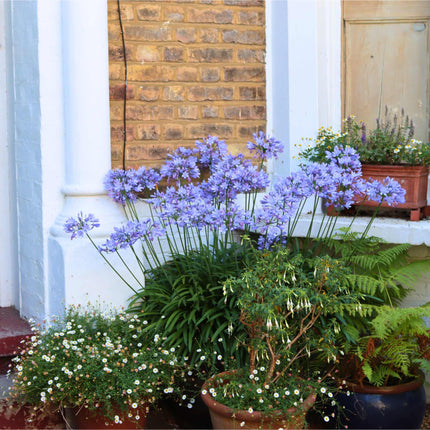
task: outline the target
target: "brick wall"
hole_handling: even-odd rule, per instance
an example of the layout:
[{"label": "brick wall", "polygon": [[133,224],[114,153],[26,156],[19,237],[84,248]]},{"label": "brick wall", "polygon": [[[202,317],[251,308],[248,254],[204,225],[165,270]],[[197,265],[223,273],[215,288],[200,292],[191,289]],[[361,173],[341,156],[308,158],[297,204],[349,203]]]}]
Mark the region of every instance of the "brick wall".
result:
[{"label": "brick wall", "polygon": [[[227,140],[233,152],[244,151],[246,142],[256,130],[265,130],[266,118],[265,73],[265,19],[264,0],[151,0],[139,1],[121,0],[122,17],[124,29],[128,67],[127,116],[127,145],[126,156],[128,168],[143,165],[157,167],[163,162],[167,151],[182,145],[188,145],[208,134],[217,135]],[[112,165],[117,168],[122,164],[124,70],[121,35],[116,1],[108,0],[111,118]]]}]

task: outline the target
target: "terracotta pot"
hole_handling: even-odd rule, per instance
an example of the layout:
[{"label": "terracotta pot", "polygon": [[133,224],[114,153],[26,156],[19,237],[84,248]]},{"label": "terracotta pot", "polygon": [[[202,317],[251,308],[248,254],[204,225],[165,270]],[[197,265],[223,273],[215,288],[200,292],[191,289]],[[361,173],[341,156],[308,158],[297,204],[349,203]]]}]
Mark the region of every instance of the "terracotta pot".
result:
[{"label": "terracotta pot", "polygon": [[426,400],[425,391],[423,386],[424,380],[424,376],[422,373],[419,378],[411,382],[387,387],[362,386],[350,383],[345,387],[350,393],[349,397],[344,390],[336,394],[336,399],[340,406],[344,408],[344,413],[340,417],[341,423],[351,429],[420,429],[423,420],[426,408]]},{"label": "terracotta pot", "polygon": [[[317,396],[311,395],[305,400],[300,409],[294,408],[290,408],[286,414],[275,410],[273,414],[263,414],[257,411],[250,413],[244,410],[234,410],[216,401],[209,392],[207,386],[206,381],[201,390],[206,390],[206,394],[201,394],[202,399],[209,409],[212,423],[213,429],[280,429],[300,429],[304,427],[306,412],[314,403]],[[218,375],[227,379],[233,372],[224,372]],[[246,423],[241,426],[242,422]]]},{"label": "terracotta pot", "polygon": [[146,418],[149,408],[146,406],[136,409],[136,415],[140,416],[139,420],[132,419],[125,416],[125,412],[118,410],[118,416],[123,417],[120,422],[116,423],[112,420],[108,420],[100,411],[90,410],[87,408],[64,408],[64,417],[67,427],[73,429],[144,429]]},{"label": "terracotta pot", "polygon": [[[427,206],[427,191],[429,170],[428,166],[372,165],[362,164],[362,175],[363,179],[371,178],[380,181],[384,180],[387,176],[399,182],[402,187],[406,190],[405,203],[397,205],[397,208],[412,209],[419,209]],[[372,201],[366,200],[363,205],[367,207],[376,207],[379,203]],[[390,207],[385,202],[380,207]]]}]

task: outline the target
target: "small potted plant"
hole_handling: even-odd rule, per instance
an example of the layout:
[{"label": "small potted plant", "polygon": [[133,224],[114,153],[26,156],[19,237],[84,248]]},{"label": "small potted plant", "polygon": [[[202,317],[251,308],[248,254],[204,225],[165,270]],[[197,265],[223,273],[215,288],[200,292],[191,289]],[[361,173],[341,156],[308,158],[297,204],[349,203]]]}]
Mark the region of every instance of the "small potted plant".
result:
[{"label": "small potted plant", "polygon": [[[233,428],[303,428],[306,412],[314,404],[317,392],[332,402],[333,394],[327,388],[332,382],[328,374],[321,371],[321,359],[326,364],[340,352],[336,340],[338,333],[338,322],[331,316],[338,312],[344,314],[349,307],[358,308],[359,299],[344,280],[350,270],[328,256],[308,258],[299,253],[295,255],[285,248],[276,247],[270,251],[259,251],[254,264],[239,277],[232,278],[224,283],[225,294],[236,294],[241,313],[241,322],[249,333],[245,343],[249,353],[248,365],[239,369],[230,364],[230,369],[207,380],[203,386],[202,397],[210,411],[214,429]],[[329,422],[331,416],[327,415],[323,419]],[[311,367],[312,362],[317,368]]]},{"label": "small potted plant", "polygon": [[424,372],[430,371],[430,334],[424,320],[430,317],[430,308],[428,304],[420,307],[402,308],[383,306],[376,308],[376,316],[370,321],[368,334],[362,337],[352,351],[344,356],[340,362],[340,376],[343,380],[343,390],[336,394],[337,401],[343,406],[344,412],[341,419],[348,428],[403,428],[420,428],[426,410],[426,399],[424,387]]},{"label": "small potted plant", "polygon": [[[410,210],[411,221],[418,221],[424,214],[424,209],[427,205],[427,188],[430,159],[430,144],[414,138],[415,131],[413,121],[402,110],[400,115],[394,114],[386,106],[384,117],[376,119],[376,126],[373,130],[369,130],[364,122],[357,122],[354,116],[350,116],[344,120],[344,132],[335,132],[329,128],[320,128],[317,137],[315,145],[307,148],[301,152],[300,156],[310,161],[327,162],[326,151],[332,151],[335,145],[348,146],[355,149],[360,156],[362,175],[365,179],[371,178],[383,182],[388,177],[397,180],[406,191],[405,202],[399,204],[397,207]],[[379,203],[368,199],[363,201],[363,197],[357,197],[357,202],[366,207],[375,207]],[[388,205],[385,201],[381,206],[385,209]]]},{"label": "small potted plant", "polygon": [[94,307],[85,309],[79,306],[72,306],[67,309],[64,316],[49,322],[44,329],[33,323],[34,334],[24,346],[15,360],[14,372],[9,373],[14,380],[9,399],[11,404],[30,404],[34,412],[32,420],[58,410],[66,420],[66,426],[73,428],[142,428],[149,408],[164,393],[174,393],[174,379],[179,367],[174,352],[162,349],[160,336],[148,338],[144,331],[145,323],[136,315],[106,311]]}]

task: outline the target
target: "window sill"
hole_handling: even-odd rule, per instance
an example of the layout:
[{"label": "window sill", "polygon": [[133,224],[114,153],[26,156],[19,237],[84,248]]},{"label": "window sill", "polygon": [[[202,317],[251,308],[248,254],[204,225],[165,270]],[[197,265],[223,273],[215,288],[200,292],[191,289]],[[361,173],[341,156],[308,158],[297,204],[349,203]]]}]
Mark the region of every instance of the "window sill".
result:
[{"label": "window sill", "polygon": [[[379,237],[389,243],[397,244],[404,243],[408,243],[412,245],[425,245],[430,246],[430,218],[412,222],[407,220],[381,217],[377,217],[374,221],[368,235]],[[303,237],[307,233],[311,219],[311,215],[302,215],[295,230],[295,236]],[[353,224],[352,231],[363,232],[371,218],[369,217],[357,217]],[[352,218],[339,216],[336,223],[336,228],[347,227],[351,224]],[[314,224],[312,231],[312,236],[315,237],[323,219],[323,215],[315,215]]]}]

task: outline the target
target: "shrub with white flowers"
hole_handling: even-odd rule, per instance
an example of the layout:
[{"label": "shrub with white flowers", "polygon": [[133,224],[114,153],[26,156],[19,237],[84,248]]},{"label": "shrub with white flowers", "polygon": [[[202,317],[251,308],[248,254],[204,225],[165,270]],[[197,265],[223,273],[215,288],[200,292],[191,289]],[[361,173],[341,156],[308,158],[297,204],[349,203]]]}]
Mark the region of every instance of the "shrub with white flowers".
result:
[{"label": "shrub with white flowers", "polygon": [[34,334],[23,346],[15,360],[13,372],[9,371],[14,383],[10,395],[10,401],[25,402],[34,406],[34,411],[38,412],[47,408],[76,407],[95,411],[100,410],[107,419],[121,421],[126,417],[137,420],[146,415],[149,405],[165,394],[169,394],[175,391],[175,378],[181,375],[180,367],[174,349],[168,350],[163,349],[160,338],[148,337],[144,331],[147,322],[137,315],[104,311],[97,307],[70,306],[64,316],[50,321],[43,326],[33,323],[32,328]]}]

